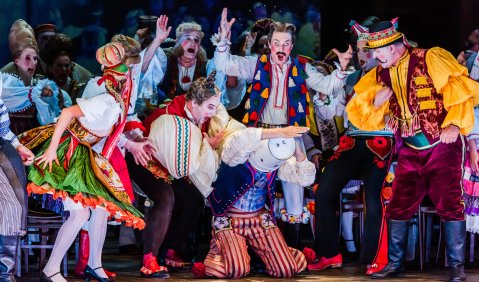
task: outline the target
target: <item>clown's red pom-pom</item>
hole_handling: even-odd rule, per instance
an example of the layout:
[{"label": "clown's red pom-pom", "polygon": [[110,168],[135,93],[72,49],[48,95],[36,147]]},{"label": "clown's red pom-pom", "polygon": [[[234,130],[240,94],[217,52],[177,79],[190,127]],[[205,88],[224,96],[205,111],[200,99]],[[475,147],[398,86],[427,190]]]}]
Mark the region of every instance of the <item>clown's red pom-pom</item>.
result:
[{"label": "clown's red pom-pom", "polygon": [[199,279],[204,278],[206,274],[205,270],[205,266],[203,262],[195,262],[192,267],[192,272],[194,276],[194,278]]},{"label": "clown's red pom-pom", "polygon": [[304,254],[308,265],[313,263],[316,257],[316,254],[314,250],[310,248],[306,247],[302,250],[303,254]]}]

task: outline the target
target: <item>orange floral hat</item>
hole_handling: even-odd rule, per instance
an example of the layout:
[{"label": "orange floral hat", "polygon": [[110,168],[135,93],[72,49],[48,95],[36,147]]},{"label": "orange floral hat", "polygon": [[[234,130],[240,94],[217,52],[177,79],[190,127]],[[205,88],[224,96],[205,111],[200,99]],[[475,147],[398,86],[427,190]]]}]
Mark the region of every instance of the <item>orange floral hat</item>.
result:
[{"label": "orange floral hat", "polygon": [[112,79],[115,76],[125,76],[129,73],[129,68],[122,62],[125,56],[125,51],[123,47],[120,43],[116,42],[112,42],[105,45],[99,48],[96,53],[96,58],[98,62],[102,65],[103,73],[104,73],[103,78],[98,81],[101,83],[106,79],[110,80],[117,86],[116,80]]}]

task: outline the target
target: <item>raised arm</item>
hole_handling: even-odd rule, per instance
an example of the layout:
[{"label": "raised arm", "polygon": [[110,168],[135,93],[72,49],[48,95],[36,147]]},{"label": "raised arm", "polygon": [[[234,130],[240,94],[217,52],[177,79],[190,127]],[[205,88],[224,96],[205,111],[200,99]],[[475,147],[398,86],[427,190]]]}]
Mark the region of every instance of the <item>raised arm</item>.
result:
[{"label": "raised arm", "polygon": [[339,52],[337,49],[333,49],[337,56],[339,60],[339,69],[335,70],[331,74],[326,76],[319,72],[316,68],[309,64],[306,65],[306,73],[308,77],[306,81],[307,85],[311,88],[317,91],[325,93],[333,93],[344,86],[345,82],[345,79],[350,72],[346,70],[352,58],[352,49],[350,45],[349,48],[343,53]]},{"label": "raised arm", "polygon": [[155,37],[151,43],[147,48],[143,59],[143,63],[141,68],[141,72],[146,72],[153,57],[163,41],[167,38],[171,30],[171,26],[167,28],[168,22],[168,17],[164,15],[162,15],[158,18],[157,22],[156,35]]},{"label": "raised arm", "polygon": [[219,30],[219,41],[214,43],[217,47],[214,54],[214,62],[218,71],[230,76],[234,76],[242,78],[249,82],[253,79],[255,69],[258,57],[256,56],[246,56],[246,57],[231,55],[230,52],[230,47],[231,43],[228,39],[231,31],[231,27],[235,21],[234,18],[229,21],[227,19],[227,8],[223,8]]}]

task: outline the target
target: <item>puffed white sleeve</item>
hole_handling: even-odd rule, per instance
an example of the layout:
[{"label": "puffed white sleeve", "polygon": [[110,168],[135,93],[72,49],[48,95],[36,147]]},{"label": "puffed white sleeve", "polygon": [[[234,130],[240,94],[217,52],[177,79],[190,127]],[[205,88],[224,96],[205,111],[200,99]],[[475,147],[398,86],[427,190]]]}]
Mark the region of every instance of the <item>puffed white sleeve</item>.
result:
[{"label": "puffed white sleeve", "polygon": [[300,162],[296,161],[296,158],[293,156],[280,166],[278,173],[278,178],[283,181],[291,182],[299,185],[303,187],[309,186],[314,182],[316,173],[316,169],[313,163],[305,159],[304,161]]},{"label": "puffed white sleeve", "polygon": [[85,116],[79,118],[80,122],[86,127],[94,131],[104,131],[110,129],[118,120],[121,113],[121,110],[119,105],[111,95],[107,94],[101,94],[87,99],[79,98],[77,99],[77,103]]},{"label": "puffed white sleeve", "polygon": [[324,75],[315,68],[311,64],[307,63],[305,67],[305,71],[307,75],[306,83],[308,87],[320,92],[330,95],[337,95],[336,91],[344,86],[347,73],[337,69],[333,71],[330,75]]},{"label": "puffed white sleeve", "polygon": [[250,154],[256,150],[260,145],[262,130],[261,128],[245,128],[245,129],[237,131],[227,137],[223,145],[223,149],[221,157],[222,161],[232,167],[245,162],[248,160]]},{"label": "puffed white sleeve", "polygon": [[[157,94],[157,85],[162,83],[164,76],[166,72],[167,64],[167,57],[165,53],[162,48],[158,48],[155,53],[149,65],[147,70],[143,73],[141,73],[138,89],[138,98],[144,98],[148,99],[152,97]],[[142,56],[143,56],[146,49],[142,52]]]}]

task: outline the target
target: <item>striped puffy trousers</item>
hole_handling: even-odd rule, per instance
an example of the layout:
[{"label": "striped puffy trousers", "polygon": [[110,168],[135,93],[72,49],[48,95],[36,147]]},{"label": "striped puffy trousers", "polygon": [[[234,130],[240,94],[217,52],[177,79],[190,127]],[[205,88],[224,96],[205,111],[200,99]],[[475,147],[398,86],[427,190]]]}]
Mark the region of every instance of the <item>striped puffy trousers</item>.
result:
[{"label": "striped puffy trousers", "polygon": [[18,200],[11,185],[9,180],[2,169],[0,167],[0,235],[7,236],[12,236],[21,234],[22,210],[22,205]]},{"label": "striped puffy trousers", "polygon": [[266,266],[266,271],[270,276],[278,278],[288,278],[302,271],[306,268],[307,264],[305,257],[301,251],[288,247],[280,231],[271,219],[269,212],[265,212],[253,217],[242,218],[236,217],[213,217],[213,234],[210,246],[210,250],[204,262],[206,275],[221,278],[230,278],[237,279],[247,275],[250,270],[250,258],[247,251],[248,245],[262,260]]}]

